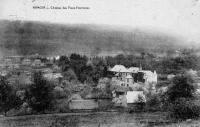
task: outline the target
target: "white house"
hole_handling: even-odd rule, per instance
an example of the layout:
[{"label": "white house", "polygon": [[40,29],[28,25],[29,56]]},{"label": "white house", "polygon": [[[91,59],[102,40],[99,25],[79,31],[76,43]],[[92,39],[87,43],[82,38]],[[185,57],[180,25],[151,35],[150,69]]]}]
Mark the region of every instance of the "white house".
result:
[{"label": "white house", "polygon": [[112,101],[115,105],[116,106],[128,107],[129,104],[144,103],[146,102],[146,98],[143,92],[144,91],[128,91],[124,92],[122,91],[119,95],[118,91],[117,94],[114,90],[113,95],[113,99]]},{"label": "white house", "polygon": [[142,72],[144,74],[143,78],[145,81],[145,83],[157,83],[157,76],[158,78],[156,71],[153,72],[148,70],[142,70],[138,72]]},{"label": "white house", "polygon": [[130,103],[142,102],[146,102],[146,99],[144,94],[143,91],[127,91],[126,97],[128,105]]},{"label": "white house", "polygon": [[[126,68],[125,66],[121,65],[117,65],[113,66],[115,67],[108,69],[116,75],[112,78],[112,82],[113,80],[117,86],[118,85],[127,87],[134,86],[132,85],[136,82],[142,82],[146,84],[153,83],[157,84],[157,74],[155,70],[154,72],[147,70],[142,70],[138,67],[134,67]],[[139,78],[140,77],[142,78]]]}]

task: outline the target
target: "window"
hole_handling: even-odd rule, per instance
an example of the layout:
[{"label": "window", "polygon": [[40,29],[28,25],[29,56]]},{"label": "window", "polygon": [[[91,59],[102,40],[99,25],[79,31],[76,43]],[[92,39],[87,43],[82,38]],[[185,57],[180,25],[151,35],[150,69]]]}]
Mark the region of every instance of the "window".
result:
[{"label": "window", "polygon": [[127,82],[129,82],[129,79],[127,79]]}]

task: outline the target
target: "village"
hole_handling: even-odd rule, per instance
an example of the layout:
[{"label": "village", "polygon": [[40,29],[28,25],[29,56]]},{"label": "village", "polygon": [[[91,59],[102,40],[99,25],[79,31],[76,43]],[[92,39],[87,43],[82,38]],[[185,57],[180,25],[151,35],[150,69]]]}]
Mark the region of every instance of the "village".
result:
[{"label": "village", "polygon": [[0,127],[155,127],[200,127],[200,23],[200,0],[165,0],[165,1],[153,0],[79,0],[0,0],[0,94]]},{"label": "village", "polygon": [[[156,91],[155,87],[158,81],[158,76],[155,70],[154,72],[147,70],[143,70],[141,65],[138,67],[133,67],[127,68],[122,65],[116,65],[110,68],[109,66],[107,71],[111,74],[111,78],[101,77],[98,82],[97,88],[101,89],[105,89],[105,82],[110,81],[113,86],[112,91],[112,96],[107,98],[99,96],[98,99],[100,101],[96,101],[96,98],[91,95],[89,91],[88,92],[84,99],[79,95],[81,89],[82,91],[87,84],[82,84],[76,85],[77,87],[68,99],[66,99],[67,103],[70,109],[76,110],[85,109],[89,110],[98,108],[99,105],[103,105],[100,102],[106,104],[106,102],[112,103],[117,107],[126,107],[130,104],[145,103],[146,99],[144,92],[148,93],[151,88],[151,92]],[[27,56],[10,56],[2,58],[0,66],[1,71],[0,72],[1,76],[8,77],[9,84],[17,85],[31,85],[32,83],[33,73],[36,71],[40,71],[45,79],[49,80],[57,84],[54,89],[63,91],[63,86],[62,86],[65,81],[60,67],[56,64],[55,60],[59,60],[60,56],[50,57],[45,57],[38,54]]]},{"label": "village", "polygon": [[[58,56],[45,56],[37,54],[22,56],[12,56],[2,57],[0,63],[0,74],[2,78],[2,82],[8,82],[15,94],[15,96],[20,99],[16,104],[18,108],[12,108],[5,113],[9,116],[18,115],[34,114],[43,110],[34,106],[34,104],[38,104],[34,99],[39,102],[43,102],[47,103],[50,108],[44,112],[47,113],[58,113],[81,112],[103,112],[101,111],[111,112],[115,111],[136,112],[163,111],[167,101],[164,96],[168,91],[174,81],[174,77],[182,75],[180,70],[175,70],[177,72],[168,74],[164,72],[166,68],[160,67],[162,71],[159,70],[159,66],[155,66],[155,68],[148,69],[149,63],[144,63],[144,60],[150,58],[148,56],[143,58],[143,56],[136,57],[132,56],[118,55],[114,57],[88,57],[84,55],[75,54]],[[192,78],[193,82],[192,82],[196,89],[195,95],[200,96],[200,79],[199,72],[192,69],[183,70],[184,74]],[[156,59],[152,58],[155,62],[161,62],[165,60],[165,58],[160,58]],[[41,82],[37,82],[37,78],[35,74],[41,74]],[[170,58],[173,59],[183,58],[186,56],[178,56]],[[47,98],[48,98],[50,102],[45,102]],[[138,62],[133,64],[132,61]],[[173,72],[174,70],[172,69],[169,71]],[[160,73],[156,71],[163,72],[165,73]],[[37,89],[35,93],[33,92]]]}]

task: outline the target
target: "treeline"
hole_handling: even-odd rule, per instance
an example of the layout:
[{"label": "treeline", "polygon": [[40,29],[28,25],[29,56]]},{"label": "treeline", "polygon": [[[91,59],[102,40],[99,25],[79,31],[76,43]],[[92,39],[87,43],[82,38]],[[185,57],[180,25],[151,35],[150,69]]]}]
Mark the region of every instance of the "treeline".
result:
[{"label": "treeline", "polygon": [[[79,81],[83,83],[86,82],[92,82],[97,83],[98,81],[101,77],[105,77],[107,76],[109,72],[108,71],[108,67],[104,60],[105,59],[98,58],[90,60],[89,61],[88,57],[79,55],[80,54],[73,54],[69,57],[65,56],[61,56],[59,60],[57,62],[58,65],[61,69],[64,76],[65,77],[71,80],[72,79],[76,79],[77,77],[78,81]],[[75,72],[75,76],[74,74]]]},{"label": "treeline", "polygon": [[[60,52],[68,54],[70,52],[76,52],[76,50],[82,51],[86,51],[92,55],[96,55],[100,54],[105,51],[119,51],[131,53],[137,53],[144,50],[148,51],[149,49],[166,51],[168,49],[174,49],[178,47],[186,47],[181,42],[177,42],[175,38],[171,36],[164,34],[159,33],[155,31],[150,31],[143,29],[133,29],[129,31],[124,30],[119,28],[114,28],[102,25],[71,25],[51,24],[39,22],[15,21],[9,21],[5,20],[0,22],[0,47],[2,51],[6,50],[12,50],[19,55],[29,55],[33,53],[38,53],[44,55],[49,55],[56,54]],[[11,55],[16,55],[15,53]]]},{"label": "treeline", "polygon": [[178,74],[183,72],[186,70],[191,69],[196,70],[200,70],[200,57],[194,55],[192,51],[185,51],[185,50],[178,56],[174,57],[168,56],[160,58],[156,58],[154,55],[150,54],[143,53],[142,52],[140,56],[130,55],[125,55],[121,54],[113,57],[109,56],[105,57],[97,57],[89,58],[86,56],[82,56],[78,54],[70,54],[72,55],[68,57],[66,56],[61,56],[59,60],[57,61],[56,62],[61,69],[64,75],[68,75],[69,76],[68,70],[72,70],[76,76],[79,81],[83,83],[85,81],[97,83],[100,78],[103,77],[108,77],[110,76],[110,72],[108,71],[109,67],[113,67],[115,65],[120,64],[125,66],[126,67],[138,67],[142,66],[142,69],[146,70],[150,70],[152,71],[156,70],[158,74]]},{"label": "treeline", "polygon": [[200,68],[200,64],[199,66],[200,61],[200,57],[198,56],[197,56],[191,52],[187,52],[186,55],[184,52],[178,56],[174,57],[170,56],[160,57],[156,57],[152,54],[141,53],[141,55],[140,56],[128,55],[118,55],[114,57],[106,57],[105,60],[107,64],[107,66],[111,66],[112,67],[117,64],[121,64],[126,66],[127,67],[135,66],[138,67],[141,65],[144,70],[151,70],[151,71],[155,70],[160,74],[171,74],[171,73],[175,74],[179,73],[184,70],[190,69],[199,70]]}]

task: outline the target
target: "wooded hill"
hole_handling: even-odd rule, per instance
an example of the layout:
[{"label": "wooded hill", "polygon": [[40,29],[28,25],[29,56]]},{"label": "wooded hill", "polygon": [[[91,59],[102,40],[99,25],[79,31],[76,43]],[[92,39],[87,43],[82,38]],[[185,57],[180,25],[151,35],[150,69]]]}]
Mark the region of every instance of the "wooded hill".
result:
[{"label": "wooded hill", "polygon": [[84,54],[89,55],[111,55],[120,53],[131,54],[135,54],[140,53],[144,51],[161,53],[167,50],[182,48],[187,47],[187,45],[183,45],[183,41],[176,37],[158,32],[148,30],[136,29],[117,27],[102,25],[92,25],[86,24],[72,25],[54,24],[42,22],[18,21],[14,21],[2,20],[0,23],[0,55],[27,55],[37,53],[44,55],[56,55],[76,53]]}]

